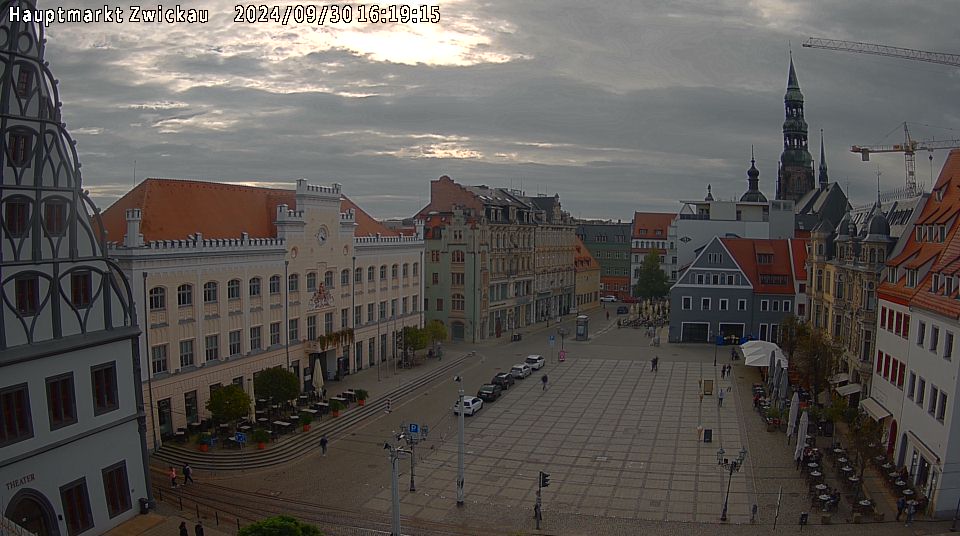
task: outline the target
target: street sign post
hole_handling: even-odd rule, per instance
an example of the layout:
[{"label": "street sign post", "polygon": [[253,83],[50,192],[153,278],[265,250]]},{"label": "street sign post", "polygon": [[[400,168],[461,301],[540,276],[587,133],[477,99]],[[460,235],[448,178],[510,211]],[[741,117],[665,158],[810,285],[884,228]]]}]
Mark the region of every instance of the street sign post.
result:
[{"label": "street sign post", "polygon": [[549,335],[548,340],[550,346],[552,349],[555,345],[556,341],[556,339],[554,335]]},{"label": "street sign post", "polygon": [[246,443],[246,434],[241,432],[236,432],[235,437],[235,441],[239,442],[238,443],[242,444]]},{"label": "street sign post", "polygon": [[409,431],[411,434],[415,434],[419,433],[419,425],[416,423],[410,423],[409,426]]},{"label": "street sign post", "polygon": [[566,353],[565,350],[560,350],[559,353],[559,360],[560,362],[564,362],[566,357]]}]

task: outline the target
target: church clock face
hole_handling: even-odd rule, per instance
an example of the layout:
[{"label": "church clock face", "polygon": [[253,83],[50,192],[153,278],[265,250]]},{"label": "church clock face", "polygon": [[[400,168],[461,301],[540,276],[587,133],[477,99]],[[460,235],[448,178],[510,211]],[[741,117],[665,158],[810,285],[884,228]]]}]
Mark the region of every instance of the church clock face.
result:
[{"label": "church clock face", "polygon": [[325,244],[328,236],[328,232],[326,227],[321,226],[316,236],[318,241],[321,245]]}]

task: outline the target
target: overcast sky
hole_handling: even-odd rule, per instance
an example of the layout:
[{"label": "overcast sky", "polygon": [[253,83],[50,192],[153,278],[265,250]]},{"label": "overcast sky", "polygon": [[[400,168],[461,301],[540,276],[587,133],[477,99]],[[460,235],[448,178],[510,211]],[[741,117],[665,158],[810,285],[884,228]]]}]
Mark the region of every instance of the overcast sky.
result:
[{"label": "overcast sky", "polygon": [[[902,140],[901,121],[913,122],[916,138],[960,138],[960,69],[907,60],[801,48],[808,35],[958,53],[956,18],[960,1],[912,2],[906,9],[903,0],[846,0],[807,2],[788,0],[670,0],[585,2],[530,0],[453,1],[441,3],[439,24],[245,24],[233,22],[235,2],[183,0],[181,6],[211,9],[207,24],[55,24],[48,29],[47,59],[60,84],[64,120],[78,144],[85,184],[102,209],[131,188],[135,177],[185,178],[289,187],[298,176],[320,184],[342,182],[346,193],[377,217],[410,216],[429,199],[429,181],[446,174],[463,183],[521,187],[529,193],[560,193],[562,205],[576,216],[630,219],[634,210],[678,211],[678,199],[702,198],[709,182],[717,198],[739,197],[746,188],[751,146],[755,147],[761,190],[773,199],[782,138],[783,102],[791,43],[810,128],[812,153],[819,158],[820,129],[824,130],[830,178],[847,186],[855,203],[875,199],[878,163],[884,190],[904,183],[902,154],[874,155],[869,164],[848,151],[851,144],[895,143]],[[918,155],[917,178],[929,184],[931,169],[926,153]],[[934,153],[933,173],[936,177],[947,151]],[[76,3],[41,1],[39,7],[76,7]],[[102,0],[78,3],[100,8]]]}]

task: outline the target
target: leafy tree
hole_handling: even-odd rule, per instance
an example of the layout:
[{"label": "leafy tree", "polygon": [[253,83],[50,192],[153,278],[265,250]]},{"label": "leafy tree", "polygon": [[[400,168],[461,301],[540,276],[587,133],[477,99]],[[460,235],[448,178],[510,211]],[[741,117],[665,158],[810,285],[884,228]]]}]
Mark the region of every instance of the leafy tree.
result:
[{"label": "leafy tree", "polygon": [[448,335],[446,326],[439,320],[434,319],[430,321],[425,327],[423,331],[425,332],[427,340],[431,343],[438,341],[446,340]]},{"label": "leafy tree", "polygon": [[855,454],[855,468],[859,474],[861,486],[858,486],[858,500],[861,493],[864,472],[868,461],[880,454],[882,449],[881,440],[883,429],[882,425],[864,412],[858,411],[849,426],[848,441],[849,451]]},{"label": "leafy tree", "polygon": [[814,400],[818,401],[819,395],[827,383],[828,374],[835,368],[837,362],[843,354],[843,347],[828,338],[820,330],[812,329],[807,336],[797,339],[796,350],[791,357],[798,371],[804,378],[814,396]]},{"label": "leafy tree", "polygon": [[810,330],[809,325],[792,315],[787,315],[782,321],[780,329],[780,333],[781,341],[780,346],[787,356],[789,361],[793,362],[793,357],[799,346],[801,341],[804,340],[810,336]]},{"label": "leafy tree", "polygon": [[670,288],[667,276],[660,267],[660,259],[659,254],[655,251],[651,251],[646,254],[641,265],[637,283],[634,288],[634,295],[643,298],[659,298],[667,295]]},{"label": "leafy tree", "polygon": [[226,423],[233,422],[250,414],[251,399],[241,386],[231,384],[214,391],[206,404],[206,408],[211,414],[214,420],[219,423]]},{"label": "leafy tree", "polygon": [[427,335],[425,330],[411,326],[403,327],[403,336],[404,346],[411,347],[415,350],[419,350],[424,348],[428,345]]},{"label": "leafy tree", "polygon": [[314,525],[302,522],[290,516],[281,515],[264,519],[256,523],[247,526],[240,529],[237,536],[323,536],[323,532],[319,528]]},{"label": "leafy tree", "polygon": [[255,393],[260,397],[271,399],[274,401],[286,401],[294,399],[298,396],[300,391],[298,378],[295,374],[281,367],[274,367],[261,371],[254,380]]}]

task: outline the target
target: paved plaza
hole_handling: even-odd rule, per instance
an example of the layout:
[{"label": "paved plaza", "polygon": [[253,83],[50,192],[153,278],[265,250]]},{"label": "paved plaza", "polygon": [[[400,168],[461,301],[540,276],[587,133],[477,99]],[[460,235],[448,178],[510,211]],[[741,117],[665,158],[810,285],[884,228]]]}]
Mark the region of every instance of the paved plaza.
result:
[{"label": "paved plaza", "polygon": [[[619,329],[600,312],[593,316],[592,340],[584,342],[565,341],[566,362],[557,363],[558,342],[551,348],[547,338],[556,326],[525,334],[523,342],[449,345],[448,356],[476,352],[462,367],[466,395],[471,395],[496,372],[506,370],[532,352],[546,356],[547,365],[466,420],[465,507],[456,507],[457,421],[452,412],[457,387],[451,378],[424,385],[418,393],[379,418],[332,439],[328,458],[312,452],[285,466],[236,474],[202,475],[221,483],[274,497],[301,499],[332,507],[386,514],[390,508],[389,462],[382,445],[412,421],[430,427],[429,439],[416,447],[416,492],[409,491],[410,459],[400,461],[401,515],[455,525],[484,526],[495,521],[498,529],[534,533],[533,511],[539,470],[550,474],[550,486],[543,491],[543,534],[633,534],[649,529],[658,534],[770,534],[779,494],[783,490],[776,532],[799,533],[798,514],[809,511],[811,525],[803,531],[836,534],[933,534],[945,531],[949,523],[920,521],[909,529],[892,521],[891,502],[880,493],[873,495],[888,513],[886,522],[854,525],[848,507],[833,515],[828,528],[808,499],[807,482],[791,461],[792,447],[781,432],[769,432],[752,407],[750,385],[759,379],[758,371],[735,362],[732,377],[720,378],[721,365],[730,364],[729,351],[702,345],[652,345],[641,329]],[[415,380],[415,370],[378,380],[373,370],[330,388],[365,387],[375,399],[385,386]],[[729,473],[717,465],[717,451],[721,446],[732,460],[744,445],[748,451],[742,472],[732,475],[727,525],[719,522]],[[701,380],[712,380],[714,393],[699,400]],[[712,431],[712,443],[698,442],[698,426]],[[716,391],[729,388],[723,407],[718,406]],[[650,371],[652,356],[660,356],[658,372]],[[549,375],[549,390],[541,390],[541,375]],[[756,523],[751,525],[751,507],[758,504]]]},{"label": "paved plaza", "polygon": [[[721,388],[729,388],[729,381],[717,379],[713,366],[694,362],[661,362],[656,372],[647,360],[574,357],[561,364],[555,362],[509,389],[500,400],[486,405],[477,415],[466,418],[466,494],[468,502],[533,510],[539,470],[550,474],[550,485],[543,494],[545,516],[560,511],[600,516],[681,521],[718,521],[728,474],[717,463],[717,449],[722,446],[732,459],[744,443],[732,395],[723,408],[712,395],[700,402],[700,379],[718,380]],[[405,516],[444,518],[456,493],[457,454],[456,419],[452,414],[439,428],[443,431],[443,444],[422,458],[417,469],[417,494],[404,497]],[[728,516],[732,522],[748,522],[753,497],[748,468],[732,477]],[[364,505],[379,510],[389,509],[390,490],[384,490]],[[698,425],[713,431],[713,443],[698,442]],[[549,374],[549,388],[543,392],[540,380],[541,373]]]}]

